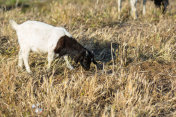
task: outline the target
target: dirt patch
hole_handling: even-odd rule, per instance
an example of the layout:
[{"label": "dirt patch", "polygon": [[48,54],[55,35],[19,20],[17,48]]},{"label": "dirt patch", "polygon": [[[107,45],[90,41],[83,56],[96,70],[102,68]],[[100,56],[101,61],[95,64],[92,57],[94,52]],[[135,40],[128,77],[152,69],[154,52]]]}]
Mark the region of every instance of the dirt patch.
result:
[{"label": "dirt patch", "polygon": [[155,77],[159,77],[164,75],[165,77],[172,78],[172,76],[176,76],[176,67],[175,69],[176,64],[175,62],[171,63],[162,63],[162,64],[157,61],[147,61],[143,62],[135,66],[137,68],[134,70],[139,70],[141,72],[145,73],[149,79],[151,78],[153,79]]},{"label": "dirt patch", "polygon": [[161,93],[164,95],[165,93],[166,95],[166,93],[171,91],[172,87],[171,87],[173,82],[172,82],[176,77],[176,64],[175,62],[171,63],[167,63],[163,64],[162,62],[162,64],[156,61],[146,61],[144,62],[143,62],[135,66],[133,66],[133,70],[140,71],[138,72],[144,73],[145,77],[150,81],[148,82],[152,81],[153,85],[154,85],[156,86],[152,88],[154,88],[156,92]]}]

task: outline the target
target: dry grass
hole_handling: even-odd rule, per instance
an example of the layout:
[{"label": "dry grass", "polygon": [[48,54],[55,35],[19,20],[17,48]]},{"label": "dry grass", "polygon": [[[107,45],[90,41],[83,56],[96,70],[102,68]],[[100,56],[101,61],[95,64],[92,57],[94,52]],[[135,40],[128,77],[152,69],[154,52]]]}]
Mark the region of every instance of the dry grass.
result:
[{"label": "dry grass", "polygon": [[[65,0],[58,2],[54,0],[46,5],[46,4],[35,5],[24,12],[19,8],[0,13],[0,63],[0,116],[17,116],[34,116],[69,117],[74,116],[85,117],[89,116],[116,117],[147,117],[164,116],[172,117],[176,116],[176,40],[176,3],[170,0],[170,4],[168,11],[165,15],[161,15],[160,11],[154,8],[154,5],[150,2],[147,3],[147,12],[146,16],[142,16],[139,10],[139,18],[133,21],[129,14],[127,2],[124,2],[125,5],[123,9],[121,19],[118,19],[117,6],[116,0],[106,0],[102,1],[97,4],[91,0]],[[62,59],[53,61],[53,69],[49,72],[46,71],[46,63],[47,65],[46,55],[31,54],[29,61],[33,73],[29,74],[17,67],[18,52],[19,48],[16,35],[8,23],[9,19],[13,19],[19,23],[29,20],[39,20],[57,26],[64,26],[78,41],[91,50],[94,50],[96,59],[100,64],[104,64],[103,70],[98,70],[93,64],[90,71],[85,71],[79,66],[75,65],[75,70],[71,71],[67,69]],[[36,113],[32,106],[32,105],[39,103],[42,110],[41,114]]]}]

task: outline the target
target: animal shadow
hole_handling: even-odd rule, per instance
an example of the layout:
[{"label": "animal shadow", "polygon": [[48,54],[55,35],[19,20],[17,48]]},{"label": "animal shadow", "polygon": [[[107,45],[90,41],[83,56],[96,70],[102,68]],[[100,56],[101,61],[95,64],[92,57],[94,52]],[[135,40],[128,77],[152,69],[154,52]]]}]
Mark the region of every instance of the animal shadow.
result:
[{"label": "animal shadow", "polygon": [[100,61],[102,63],[106,63],[111,61],[111,60],[116,58],[116,50],[120,49],[119,48],[119,44],[117,43],[116,43],[109,41],[101,41],[94,39],[96,38],[92,38],[87,40],[83,39],[79,42],[86,48],[93,52],[94,56],[96,61]]}]

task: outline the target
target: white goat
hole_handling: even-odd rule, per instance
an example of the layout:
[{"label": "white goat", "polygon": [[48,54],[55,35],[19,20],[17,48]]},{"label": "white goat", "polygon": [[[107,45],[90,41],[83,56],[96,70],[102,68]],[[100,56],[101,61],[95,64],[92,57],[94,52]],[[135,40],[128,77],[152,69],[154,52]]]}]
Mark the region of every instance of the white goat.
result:
[{"label": "white goat", "polygon": [[[69,37],[71,37],[71,33],[70,35],[64,28],[60,27],[56,27],[37,21],[27,21],[19,25],[14,21],[12,20],[10,20],[11,26],[12,24],[13,29],[15,29],[17,33],[19,45],[20,45],[19,55],[18,66],[21,67],[23,66],[23,62],[24,60],[24,64],[27,71],[28,72],[30,73],[31,71],[29,66],[28,61],[29,52],[32,50],[33,52],[37,52],[48,53],[48,69],[50,68],[52,60],[53,60],[54,56],[55,55],[54,50],[58,41],[62,36],[66,35]],[[64,56],[64,58],[68,67],[68,68],[73,69],[73,68],[68,61],[67,56]]]},{"label": "white goat", "polygon": [[[48,69],[49,69],[54,56],[54,50],[58,41],[62,36],[66,35],[70,37],[72,36],[63,28],[61,27],[55,27],[41,22],[35,21],[27,21],[19,25],[14,21],[12,20],[10,20],[11,26],[12,24],[13,29],[15,29],[17,33],[19,45],[20,45],[19,56],[18,66],[21,67],[23,66],[23,60],[26,70],[30,73],[31,71],[28,62],[28,58],[30,50],[34,51],[35,52],[39,52],[48,53]],[[64,56],[65,61],[66,61],[67,65],[70,69],[74,69],[73,68],[69,63],[67,57],[68,56]]]},{"label": "white goat", "polygon": [[21,24],[17,24],[14,20],[10,20],[10,24],[12,25],[13,29],[15,29],[17,33],[19,45],[20,45],[19,55],[18,66],[21,67],[23,66],[23,60],[26,70],[30,73],[31,71],[28,62],[29,51],[37,52],[48,53],[48,69],[50,68],[52,60],[53,60],[55,54],[57,54],[60,56],[64,56],[67,66],[69,69],[73,69],[68,60],[68,56],[75,60],[76,63],[80,62],[80,63],[85,70],[88,70],[92,61],[95,64],[97,64],[95,60],[94,59],[94,55],[75,40],[63,27],[55,27],[48,24],[37,21],[27,21]]},{"label": "white goat", "polygon": [[[131,10],[132,17],[135,19],[137,18],[136,8],[137,0],[130,0]],[[121,5],[122,0],[118,0],[118,12],[120,13],[121,12],[122,4]],[[145,15],[146,11],[146,6],[145,8],[146,2],[146,0],[143,0],[143,15]]]}]

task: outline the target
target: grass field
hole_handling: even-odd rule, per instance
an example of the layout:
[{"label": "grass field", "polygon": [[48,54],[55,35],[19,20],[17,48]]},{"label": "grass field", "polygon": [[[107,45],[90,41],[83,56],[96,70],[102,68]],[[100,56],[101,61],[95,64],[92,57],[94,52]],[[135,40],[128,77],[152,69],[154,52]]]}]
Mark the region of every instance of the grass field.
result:
[{"label": "grass field", "polygon": [[[145,16],[142,16],[142,4],[138,2],[138,19],[134,21],[130,15],[130,9],[127,0],[123,2],[122,12],[120,19],[117,9],[117,0],[103,0],[99,1],[87,0],[54,0],[33,4],[24,10],[20,7],[14,8],[7,11],[0,11],[0,117],[41,116],[56,117],[88,117],[92,116],[97,117],[172,117],[176,116],[176,8],[176,2],[171,0],[166,14],[162,15],[159,9],[155,8],[154,4],[150,1],[147,2],[147,11]],[[18,44],[16,33],[8,23],[11,18],[20,24],[27,20],[38,20],[56,26],[63,26],[83,45],[87,48],[94,51],[96,60],[99,64],[103,65],[103,69],[97,69],[95,65],[91,64],[91,69],[85,72],[80,65],[76,65],[72,60],[75,70],[68,70],[63,59],[58,59],[53,62],[51,71],[47,71],[47,54],[30,53],[29,63],[33,73],[29,74],[24,70],[17,67],[19,45]],[[31,108],[34,104],[41,108],[42,112],[36,112],[35,108]]]}]

